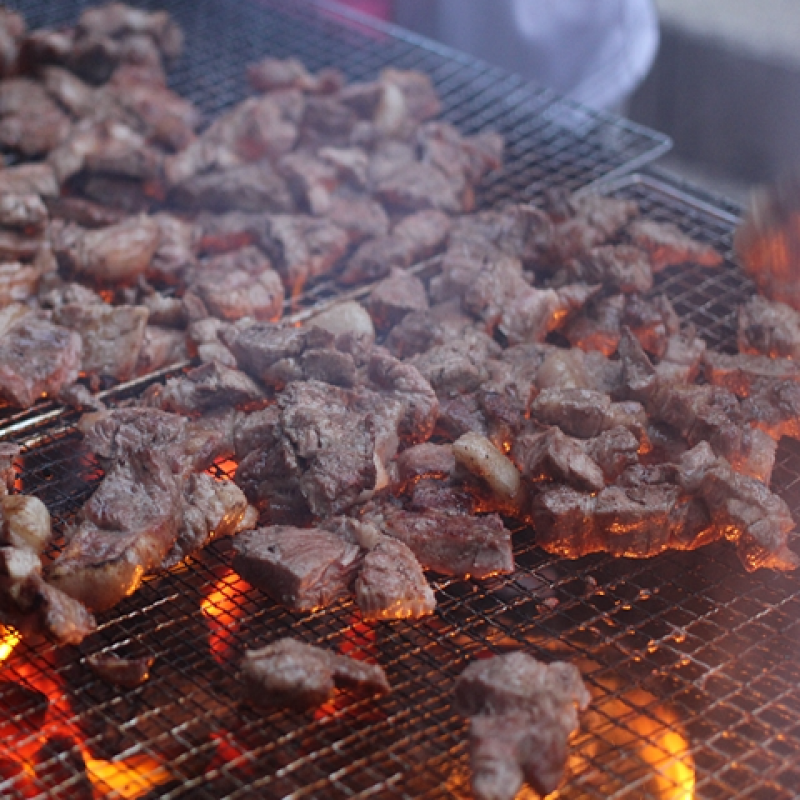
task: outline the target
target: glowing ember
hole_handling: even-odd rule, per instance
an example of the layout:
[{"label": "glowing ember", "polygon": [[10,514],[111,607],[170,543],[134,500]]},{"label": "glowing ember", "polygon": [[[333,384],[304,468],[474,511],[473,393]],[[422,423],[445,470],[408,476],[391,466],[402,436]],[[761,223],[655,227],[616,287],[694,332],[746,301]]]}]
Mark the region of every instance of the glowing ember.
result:
[{"label": "glowing ember", "polygon": [[87,773],[95,789],[102,793],[102,796],[117,798],[121,800],[134,800],[149,792],[155,787],[171,780],[172,774],[157,760],[145,755],[138,755],[117,761],[96,760],[85,756],[85,761]]},{"label": "glowing ember", "polygon": [[234,631],[242,612],[242,606],[246,601],[245,592],[250,586],[233,571],[229,571],[215,583],[211,591],[202,602],[201,607],[203,614],[209,618],[209,644],[212,655],[217,662],[223,664],[229,662]]},{"label": "glowing ember", "polygon": [[20,635],[13,627],[7,627],[0,624],[0,662],[6,661],[22,638]]}]

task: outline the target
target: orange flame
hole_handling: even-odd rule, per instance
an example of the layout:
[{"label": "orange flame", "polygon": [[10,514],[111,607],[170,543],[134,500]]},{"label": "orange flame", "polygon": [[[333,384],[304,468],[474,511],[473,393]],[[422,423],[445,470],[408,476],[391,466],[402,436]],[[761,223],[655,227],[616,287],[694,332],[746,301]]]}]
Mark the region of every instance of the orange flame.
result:
[{"label": "orange flame", "polygon": [[211,590],[201,604],[201,610],[208,620],[210,630],[209,645],[212,655],[219,664],[229,663],[234,632],[242,612],[242,607],[246,600],[244,592],[250,586],[232,570],[228,570],[213,586]]},{"label": "orange flame", "polygon": [[6,661],[22,638],[20,635],[13,627],[0,625],[0,662]]}]

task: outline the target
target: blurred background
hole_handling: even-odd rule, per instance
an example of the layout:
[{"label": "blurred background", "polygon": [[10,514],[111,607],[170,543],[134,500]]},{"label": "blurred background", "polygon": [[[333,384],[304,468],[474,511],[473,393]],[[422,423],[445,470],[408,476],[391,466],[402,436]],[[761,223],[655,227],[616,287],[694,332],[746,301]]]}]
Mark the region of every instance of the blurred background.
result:
[{"label": "blurred background", "polygon": [[[592,85],[569,86],[571,64],[549,71],[536,61],[536,50],[541,51],[541,33],[524,32],[518,9],[526,5],[524,0],[348,0],[348,5],[389,20],[528,77],[547,75],[546,82],[586,103],[606,107],[673,137],[674,151],[660,164],[679,176],[743,202],[752,186],[769,181],[800,164],[800,0],[630,0],[619,0],[620,19],[626,19],[628,44],[634,34],[639,46],[616,54],[617,60],[626,61],[636,88],[610,103],[603,88],[614,76],[604,75]],[[647,41],[646,25],[641,18],[642,6],[649,6],[657,20],[656,42]],[[571,40],[579,40],[585,52],[592,52],[591,32],[568,26]],[[563,0],[540,0],[539,5],[567,14]],[[594,20],[595,31],[608,20]],[[597,6],[607,8],[607,0]]]}]

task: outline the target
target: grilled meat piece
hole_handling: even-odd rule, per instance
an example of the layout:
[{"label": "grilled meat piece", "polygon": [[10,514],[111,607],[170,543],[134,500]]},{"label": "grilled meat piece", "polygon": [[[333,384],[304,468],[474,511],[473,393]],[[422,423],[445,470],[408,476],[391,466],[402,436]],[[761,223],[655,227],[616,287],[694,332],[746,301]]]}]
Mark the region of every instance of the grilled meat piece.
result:
[{"label": "grilled meat piece", "polygon": [[800,358],[800,312],[783,303],[771,301],[759,295],[754,295],[749,301],[740,307],[738,321],[738,340],[739,348],[742,353],[759,354],[777,358]]},{"label": "grilled meat piece", "polygon": [[78,644],[96,628],[95,620],[82,604],[48,583],[42,578],[40,557],[36,552],[27,548],[4,546],[0,548],[0,617],[4,622],[13,626],[23,635],[36,634],[49,636],[58,644]]},{"label": "grilled meat piece", "polygon": [[175,286],[185,281],[187,274],[197,265],[192,245],[193,225],[169,214],[161,212],[152,216],[159,229],[159,239],[157,247],[146,271],[147,279],[162,285]]},{"label": "grilled meat piece", "polygon": [[356,365],[352,355],[335,349],[335,335],[317,327],[303,328],[283,327],[267,323],[262,323],[223,332],[222,337],[241,368],[265,385],[279,389],[292,381],[314,379],[345,387],[354,387],[357,378]]},{"label": "grilled meat piece", "polygon": [[455,339],[446,343],[432,347],[420,355],[414,357],[411,362],[442,397],[474,392],[489,379],[487,360],[500,358],[502,350],[488,335],[478,332],[464,334],[463,338]]},{"label": "grilled meat piece", "polygon": [[618,426],[602,432],[597,436],[583,441],[583,446],[586,453],[601,469],[607,483],[612,483],[628,468],[638,463],[638,453],[641,446],[637,438],[629,429],[622,426]]},{"label": "grilled meat piece", "polygon": [[432,256],[441,250],[447,242],[451,227],[451,220],[449,216],[439,211],[433,210],[425,210],[408,215],[396,222],[392,231],[393,235],[399,239],[413,244],[412,262],[423,260]]},{"label": "grilled meat piece", "polygon": [[405,316],[401,322],[392,328],[386,339],[385,346],[396,357],[405,359],[424,352],[435,345],[443,344],[448,340],[457,338],[473,326],[473,320],[460,310],[460,303],[458,299],[453,302],[439,303],[426,312],[412,312]]},{"label": "grilled meat piece", "polygon": [[474,203],[471,192],[469,192],[462,175],[452,178],[433,165],[413,162],[377,181],[374,187],[374,194],[389,210],[406,213],[425,210],[435,210],[452,214],[456,214],[471,211]]},{"label": "grilled meat piece", "polygon": [[459,577],[469,576],[480,579],[496,574],[511,573],[514,566],[510,532],[504,527],[500,517],[494,514],[478,517],[450,514],[440,510],[429,510],[423,513],[415,513],[386,506],[366,515],[366,519],[376,525],[386,534],[402,541],[410,548],[424,569],[430,569],[443,574]]},{"label": "grilled meat piece", "polygon": [[760,383],[742,403],[741,407],[742,415],[749,424],[765,432],[776,442],[785,436],[800,440],[800,386],[793,380],[773,380]]},{"label": "grilled meat piece", "polygon": [[789,381],[800,382],[800,364],[794,360],[763,355],[743,354],[732,355],[708,350],[703,355],[704,374],[709,383],[726,388],[740,397],[746,397],[765,383],[776,381]]},{"label": "grilled meat piece", "polygon": [[267,218],[259,239],[258,244],[269,256],[275,268],[281,276],[286,286],[298,293],[308,280],[328,274],[345,254],[349,243],[349,238],[346,232],[327,220],[299,215],[275,215]]},{"label": "grilled meat piece", "polygon": [[410,548],[398,539],[382,536],[376,546],[364,555],[363,563],[355,582],[355,596],[356,602],[365,620],[418,618],[434,612],[436,605],[435,596],[425,578],[421,567]]},{"label": "grilled meat piece", "polygon": [[281,414],[274,445],[268,449],[254,452],[242,461],[237,471],[236,480],[252,502],[269,508],[273,521],[291,519],[292,513],[326,516],[342,512],[357,502],[362,495],[375,489],[379,476],[378,464],[392,458],[397,445],[397,428],[402,412],[400,404],[370,392],[356,393],[315,381],[291,383],[277,399]]},{"label": "grilled meat piece", "polygon": [[295,207],[304,213],[315,215],[325,215],[330,211],[332,203],[332,194],[339,185],[339,175],[334,167],[306,151],[295,151],[282,157],[277,164],[278,171],[285,180],[294,200]]},{"label": "grilled meat piece", "polygon": [[688,326],[681,331],[668,337],[664,354],[656,367],[656,374],[664,381],[669,381],[679,384],[692,383],[698,374],[706,348],[706,342],[697,336],[693,326]]},{"label": "grilled meat piece", "polygon": [[143,215],[126,219],[118,224],[94,230],[85,230],[70,223],[58,233],[54,242],[54,249],[60,264],[66,269],[78,276],[101,285],[116,285],[122,283],[134,283],[148,268],[157,250],[160,239],[160,228],[152,218]]},{"label": "grilled meat piece", "polygon": [[600,284],[626,294],[649,291],[653,285],[653,273],[647,254],[639,248],[629,245],[601,245],[590,249],[581,256],[566,263],[556,276],[556,285],[566,285],[574,283],[585,283]]},{"label": "grilled meat piece", "polygon": [[37,313],[28,313],[15,322],[0,339],[0,394],[12,404],[26,409],[33,405],[44,395],[56,396],[62,388],[76,381],[80,369],[82,353],[82,341],[78,333],[52,323]]},{"label": "grilled meat piece", "polygon": [[643,349],[657,358],[662,358],[667,350],[668,337],[678,333],[680,328],[680,322],[669,300],[663,295],[658,295],[651,300],[647,300],[637,294],[633,294],[626,297],[623,317],[622,321],[639,341]]},{"label": "grilled meat piece", "polygon": [[420,279],[401,269],[393,268],[388,277],[375,286],[370,294],[367,305],[377,330],[388,330],[398,323],[407,314],[414,311],[422,311],[428,309],[428,300],[424,285]]},{"label": "grilled meat piece", "polygon": [[362,561],[362,554],[360,548],[345,541],[335,533],[318,528],[297,528],[289,526],[272,526],[242,533],[235,537],[233,568],[242,578],[278,602],[300,611],[309,611],[330,606],[338,599],[349,594]]},{"label": "grilled meat piece", "polygon": [[716,267],[722,264],[723,258],[713,247],[704,244],[686,235],[673,223],[661,223],[648,219],[636,219],[626,227],[626,235],[634,245],[648,254],[653,272],[657,273],[668,267],[686,264],[693,264],[706,267]]},{"label": "grilled meat piece", "polygon": [[356,660],[289,638],[284,638],[257,650],[246,651],[241,666],[245,693],[250,701],[260,706],[287,706],[303,710],[316,707],[332,698],[335,688],[345,689],[354,693],[367,696],[387,693],[390,688],[383,669],[379,666]]},{"label": "grilled meat piece", "polygon": [[390,223],[388,217],[380,204],[369,198],[355,194],[338,193],[330,197],[330,205],[325,216],[336,226],[347,233],[348,239],[351,243],[358,243],[364,240],[387,235]]},{"label": "grilled meat piece", "polygon": [[234,252],[216,256],[201,262],[191,275],[189,291],[198,297],[211,315],[221,319],[232,321],[248,317],[264,321],[277,321],[283,313],[284,291],[280,276],[271,267],[269,259],[257,248],[250,246]]},{"label": "grilled meat piece", "polygon": [[141,306],[112,306],[104,304],[81,305],[69,304],[56,309],[53,314],[54,322],[79,334],[83,343],[80,369],[98,382],[105,378],[112,378],[119,381],[126,381],[134,376],[144,338],[149,311]]},{"label": "grilled meat piece", "polygon": [[722,531],[709,532],[710,522],[708,515],[690,515],[691,506],[678,487],[667,483],[652,485],[630,486],[608,486],[595,495],[579,492],[567,486],[555,486],[539,494],[532,504],[532,518],[539,546],[549,552],[569,558],[578,558],[593,552],[604,551],[619,556],[638,558],[650,557],[669,549],[692,549],[722,536]]},{"label": "grilled meat piece", "polygon": [[605,485],[604,474],[600,467],[586,452],[580,441],[564,434],[559,428],[554,427],[542,432],[523,435],[515,439],[512,445],[511,456],[525,477],[536,482],[544,480],[562,482],[581,490],[592,492],[600,491]]},{"label": "grilled meat piece", "polygon": [[265,396],[257,384],[243,372],[230,368],[216,362],[211,362],[192,369],[183,376],[171,378],[163,385],[154,384],[146,391],[143,397],[144,404],[166,411],[188,415],[207,412],[222,406],[236,407],[249,406],[262,403]]},{"label": "grilled meat piece", "polygon": [[0,82],[0,146],[29,158],[41,157],[55,149],[69,134],[71,126],[69,118],[64,114],[39,83],[26,78],[10,78]]},{"label": "grilled meat piece", "polygon": [[248,506],[245,496],[235,484],[226,480],[216,480],[206,473],[198,473],[190,476],[184,487],[183,516],[177,539],[161,565],[161,569],[169,569],[198,551],[213,539],[231,535],[254,526],[257,517],[254,509]]},{"label": "grilled meat piece", "polygon": [[174,185],[169,195],[170,202],[179,208],[192,211],[206,210],[218,212],[240,211],[249,212],[287,213],[293,210],[292,198],[283,178],[278,175],[267,160],[254,164],[237,165],[218,169],[194,176]]},{"label": "grilled meat piece", "polygon": [[456,463],[451,445],[439,445],[427,442],[404,449],[396,458],[397,477],[400,487],[415,483],[422,478],[428,477],[441,479],[449,477],[454,471]]},{"label": "grilled meat piece", "polygon": [[47,163],[34,163],[30,164],[22,164],[6,168],[0,171],[0,194],[37,194],[42,197],[56,197],[59,193],[59,185],[53,170]]},{"label": "grilled meat piece", "polygon": [[386,235],[370,239],[362,243],[347,261],[343,270],[337,277],[337,281],[344,285],[355,285],[374,281],[386,277],[392,269],[405,269],[412,265],[417,248],[413,241],[393,235]]},{"label": "grilled meat piece", "polygon": [[136,658],[123,658],[110,653],[94,653],[86,657],[86,662],[93,673],[109,684],[126,688],[134,688],[142,685],[148,681],[150,670],[155,660],[155,656],[147,656]]},{"label": "grilled meat piece", "polygon": [[43,231],[49,218],[48,209],[40,196],[36,194],[5,194],[0,197],[0,227],[17,229],[30,234]]},{"label": "grilled meat piece", "polygon": [[456,681],[454,704],[458,712],[471,718],[470,741],[473,792],[477,800],[513,800],[525,780],[543,797],[556,790],[562,778],[568,755],[568,740],[578,727],[578,711],[587,708],[590,696],[576,667],[563,661],[546,665],[519,651],[475,662],[467,667]]},{"label": "grilled meat piece", "polygon": [[184,362],[189,358],[184,332],[154,325],[146,325],[141,346],[135,368],[135,375],[139,376],[148,374],[167,366]]},{"label": "grilled meat piece", "polygon": [[609,357],[616,351],[621,333],[620,329],[625,307],[625,297],[619,294],[608,297],[595,298],[589,301],[586,306],[568,321],[563,329],[563,333],[572,346],[586,351],[596,350]]},{"label": "grilled meat piece", "polygon": [[24,18],[19,14],[9,9],[3,8],[0,14],[0,78],[13,74],[17,71],[20,50],[26,30],[26,24]]},{"label": "grilled meat piece", "polygon": [[587,439],[597,436],[604,431],[620,425],[624,426],[640,437],[646,424],[643,408],[637,403],[612,403],[608,396],[596,391],[584,389],[544,389],[533,402],[530,409],[531,417],[541,424],[560,427],[568,435],[583,439]]},{"label": "grilled meat piece", "polygon": [[62,220],[66,223],[71,222],[85,228],[100,228],[116,224],[122,221],[125,215],[119,210],[95,203],[83,198],[72,196],[51,197],[43,198],[50,217],[55,220]]},{"label": "grilled meat piece", "polygon": [[248,65],[247,74],[248,83],[254,91],[266,93],[277,90],[294,88],[303,91],[313,92],[317,87],[317,82],[314,76],[308,71],[303,63],[295,58],[280,59],[269,57]]}]

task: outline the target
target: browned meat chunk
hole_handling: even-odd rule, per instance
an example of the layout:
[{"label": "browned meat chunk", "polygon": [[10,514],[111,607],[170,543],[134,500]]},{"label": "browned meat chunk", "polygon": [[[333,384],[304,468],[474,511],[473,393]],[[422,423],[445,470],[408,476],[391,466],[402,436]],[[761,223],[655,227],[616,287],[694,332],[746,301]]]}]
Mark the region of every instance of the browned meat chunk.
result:
[{"label": "browned meat chunk", "polygon": [[193,228],[191,224],[166,213],[159,213],[152,217],[159,227],[159,243],[146,272],[147,278],[160,284],[175,285],[184,281],[186,275],[196,264],[192,246]]},{"label": "browned meat chunk", "polygon": [[0,194],[37,194],[43,197],[56,197],[59,193],[59,188],[54,171],[48,164],[42,163],[24,164],[0,170]]},{"label": "browned meat chunk", "polygon": [[206,210],[220,212],[234,211],[280,213],[290,212],[293,208],[292,199],[285,182],[266,160],[255,165],[230,166],[192,177],[174,186],[169,196],[170,202],[186,210]]},{"label": "browned meat chunk", "polygon": [[31,313],[24,316],[9,329],[0,339],[0,395],[16,406],[27,408],[35,404],[44,395],[56,396],[64,386],[74,383],[77,379],[81,364],[82,344],[80,334],[54,324],[38,314]]},{"label": "browned meat chunk", "polygon": [[400,322],[405,315],[411,312],[426,310],[428,306],[428,300],[424,285],[420,279],[404,270],[393,268],[389,276],[376,286],[371,292],[367,305],[377,330],[387,330]]},{"label": "browned meat chunk", "polygon": [[613,295],[613,296],[593,299],[575,316],[570,318],[563,329],[563,333],[573,347],[577,347],[585,351],[596,350],[609,357],[616,351],[621,333],[620,328],[625,305],[624,295]]},{"label": "browned meat chunk", "polygon": [[638,403],[612,403],[608,396],[596,391],[585,389],[543,389],[531,406],[531,417],[542,424],[557,426],[570,436],[587,439],[597,436],[604,431],[620,425],[631,429],[635,434],[646,425],[644,411]]},{"label": "browned meat chunk", "polygon": [[715,249],[688,236],[672,223],[660,223],[653,220],[638,219],[629,224],[626,231],[632,243],[648,254],[653,272],[656,273],[668,267],[681,265],[689,263],[706,267],[717,267],[723,262],[722,257]]},{"label": "browned meat chunk", "polygon": [[533,481],[555,481],[565,483],[585,491],[597,492],[605,486],[604,474],[600,467],[586,452],[580,441],[567,436],[559,428],[551,428],[544,432],[524,435],[516,438],[512,446],[511,457],[526,478]]},{"label": "browned meat chunk", "polygon": [[40,196],[36,194],[5,194],[0,196],[0,227],[18,229],[29,234],[42,231],[48,220],[48,210]]},{"label": "browned meat chunk", "polygon": [[439,445],[427,442],[406,449],[397,456],[396,463],[398,481],[402,487],[425,477],[440,478],[449,477],[454,470],[456,465],[451,445]]},{"label": "browned meat chunk", "polygon": [[279,89],[295,88],[305,91],[311,91],[314,84],[314,79],[302,62],[295,58],[280,59],[268,57],[249,65],[247,71],[247,78],[250,85],[257,92],[269,92]]},{"label": "browned meat chunk", "polygon": [[454,704],[458,712],[471,718],[470,741],[473,792],[477,800],[513,800],[525,780],[543,797],[556,790],[562,778],[568,756],[568,741],[579,725],[577,712],[588,707],[590,696],[576,667],[565,662],[557,662],[547,665],[520,651],[475,662],[466,668],[456,681]]},{"label": "browned meat chunk", "polygon": [[387,276],[393,268],[405,269],[412,265],[417,247],[415,243],[408,239],[402,239],[394,235],[388,235],[364,241],[347,261],[343,271],[337,277],[337,281],[345,285],[368,283]]},{"label": "browned meat chunk", "polygon": [[461,577],[469,576],[480,579],[496,574],[511,573],[514,568],[510,531],[505,528],[499,516],[493,515],[478,517],[462,516],[434,510],[418,513],[386,508],[369,519],[385,533],[405,543],[415,555],[424,569],[430,569],[443,574]]},{"label": "browned meat chunk", "polygon": [[401,212],[411,212],[430,209],[455,214],[470,211],[472,207],[471,193],[466,192],[463,176],[459,176],[453,179],[432,165],[416,162],[412,162],[399,171],[393,173],[377,182],[374,188],[375,196],[390,209]]},{"label": "browned meat chunk", "polygon": [[791,570],[800,566],[800,558],[788,548],[787,539],[795,524],[786,503],[759,481],[734,471],[724,459],[720,459],[705,473],[700,486],[700,494],[708,506],[714,523],[727,539],[734,541],[743,564],[748,571],[764,568]]},{"label": "browned meat chunk", "polygon": [[773,302],[755,294],[750,300],[739,308],[738,331],[739,350],[744,353],[760,354],[772,357],[792,358],[796,359],[800,358],[800,313],[789,306],[779,302]]},{"label": "browned meat chunk", "polygon": [[224,366],[216,362],[211,362],[192,369],[183,376],[171,378],[162,386],[157,384],[148,389],[144,396],[144,403],[162,410],[188,415],[206,412],[222,406],[240,407],[263,403],[264,395],[261,389],[245,373]]},{"label": "browned meat chunk", "polygon": [[300,709],[313,708],[323,704],[333,696],[335,688],[345,689],[361,695],[383,694],[391,690],[382,667],[333,653],[286,637],[260,649],[247,651],[241,665],[245,691],[250,701],[261,706],[287,706]]},{"label": "browned meat chunk", "polygon": [[191,276],[189,291],[198,297],[211,315],[220,319],[232,321],[248,317],[263,321],[277,321],[283,314],[284,292],[281,277],[271,267],[269,259],[257,248],[250,246],[234,252],[216,256],[201,263]]},{"label": "browned meat chunk", "polygon": [[362,560],[360,548],[345,541],[337,534],[317,528],[297,528],[289,526],[273,526],[239,534],[234,541],[235,554],[233,561],[233,569],[249,583],[264,592],[275,601],[301,611],[308,611],[329,606],[338,599],[349,594]]},{"label": "browned meat chunk", "polygon": [[692,383],[698,374],[706,348],[706,342],[695,334],[694,326],[688,326],[681,331],[668,337],[664,354],[656,367],[656,373],[662,380],[680,384]]},{"label": "browned meat chunk", "polygon": [[20,53],[20,49],[26,29],[25,19],[19,14],[9,9],[3,8],[0,12],[0,77],[4,77],[17,71],[18,60]]},{"label": "browned meat chunk", "polygon": [[350,354],[335,350],[335,337],[323,329],[315,327],[305,328],[285,327],[264,323],[224,332],[223,338],[240,367],[263,384],[279,389],[292,381],[308,379],[320,380],[340,386],[351,387],[355,385],[357,375],[355,362]]},{"label": "browned meat chunk", "polygon": [[184,488],[183,517],[176,541],[162,563],[161,569],[169,569],[198,551],[213,539],[231,535],[254,525],[257,519],[255,510],[248,506],[245,496],[235,484],[226,480],[216,480],[206,473],[191,474]]},{"label": "browned meat chunk", "polygon": [[439,211],[427,210],[408,215],[395,224],[392,232],[395,238],[411,243],[414,248],[411,258],[413,262],[425,259],[440,251],[447,241],[451,227],[451,221],[449,216]]},{"label": "browned meat chunk", "polygon": [[69,119],[49,96],[41,84],[26,78],[12,78],[0,82],[0,147],[16,151],[29,158],[45,155],[58,146],[69,133],[71,125]]},{"label": "browned meat chunk", "polygon": [[659,295],[651,300],[646,300],[639,295],[635,294],[627,296],[624,309],[623,322],[638,340],[645,351],[659,358],[663,357],[667,349],[668,337],[678,333],[680,326],[680,322],[669,300],[663,295]]},{"label": "browned meat chunk", "polygon": [[488,336],[479,332],[475,333],[432,347],[420,355],[415,357],[411,362],[430,383],[440,396],[452,396],[475,391],[489,379],[487,359],[500,357],[502,351],[496,343]]},{"label": "browned meat chunk", "polygon": [[800,387],[794,380],[767,381],[755,388],[750,395],[742,404],[742,413],[747,422],[765,432],[777,442],[783,435],[800,440]]},{"label": "browned meat chunk", "polygon": [[109,684],[126,688],[134,688],[143,684],[149,680],[149,672],[155,660],[155,656],[147,656],[136,658],[123,658],[110,653],[96,653],[87,656],[86,661],[92,672]]},{"label": "browned meat chunk", "polygon": [[0,548],[0,615],[5,623],[12,625],[23,635],[46,635],[59,644],[78,644],[96,628],[95,620],[81,603],[68,596],[44,580],[41,574],[41,562],[38,554],[27,548],[4,546]]},{"label": "browned meat chunk", "polygon": [[160,239],[159,225],[146,215],[127,219],[117,224],[95,230],[85,230],[71,224],[66,226],[59,234],[54,244],[54,249],[61,265],[79,277],[103,285],[123,283],[134,283],[147,269],[157,250]]},{"label": "browned meat chunk", "polygon": [[184,332],[153,325],[146,325],[144,335],[135,368],[135,376],[148,374],[167,366],[184,362],[189,358]]},{"label": "browned meat chunk", "polygon": [[461,246],[466,248],[479,247],[487,242],[504,254],[520,260],[525,267],[534,267],[551,245],[553,227],[549,218],[541,211],[530,205],[517,204],[509,206],[501,211],[486,211],[460,218],[454,223],[450,236],[450,245],[454,247]]},{"label": "browned meat chunk", "polygon": [[595,495],[583,493],[566,486],[557,486],[541,493],[533,503],[532,516],[538,544],[547,551],[569,558],[578,558],[592,552],[605,551],[615,555],[637,558],[650,557],[670,548],[691,549],[719,537],[721,530],[713,537],[708,534],[710,523],[707,516],[696,520],[688,514],[690,507],[676,486],[668,484],[635,486],[608,486]]},{"label": "browned meat chunk", "polygon": [[[268,449],[251,453],[238,467],[236,480],[253,503],[268,507],[273,521],[291,519],[293,514],[313,514],[323,517],[342,512],[357,502],[363,493],[373,490],[379,477],[376,464],[376,436],[384,436],[376,422],[376,413],[383,401],[384,413],[394,412],[394,425],[389,425],[387,439],[393,432],[396,449],[399,403],[392,404],[371,392],[373,402],[365,410],[361,407],[359,394],[314,381],[291,383],[277,399],[281,414],[275,445]],[[385,455],[386,461],[394,456],[390,448]]]},{"label": "browned meat chunk", "polygon": [[397,87],[402,92],[408,112],[413,119],[420,122],[437,116],[441,110],[441,103],[428,74],[415,70],[401,70],[394,68],[387,68],[381,71],[381,82]]},{"label": "browned meat chunk", "polygon": [[794,360],[763,355],[741,354],[733,355],[707,350],[703,357],[704,374],[709,383],[726,388],[740,397],[746,397],[763,383],[771,381],[789,381],[800,382],[800,364]]},{"label": "browned meat chunk", "polygon": [[597,436],[583,442],[586,454],[601,468],[607,483],[611,483],[617,479],[621,473],[631,466],[638,463],[638,454],[640,447],[640,442],[628,428],[618,426],[603,432]]},{"label": "browned meat chunk", "polygon": [[559,284],[580,283],[598,283],[623,293],[646,292],[653,287],[653,276],[651,267],[646,253],[638,248],[630,245],[602,245],[590,249],[582,256],[567,263],[556,278]]},{"label": "browned meat chunk", "polygon": [[363,564],[355,583],[355,594],[356,602],[365,620],[418,618],[434,612],[436,605],[435,596],[424,576],[421,566],[408,546],[399,540],[384,536],[364,557]]},{"label": "browned meat chunk", "polygon": [[83,342],[81,370],[96,379],[111,378],[121,381],[130,380],[134,375],[143,341],[149,313],[146,308],[139,306],[112,306],[104,304],[82,305],[71,304],[62,306],[55,311],[53,317],[54,322],[79,334]]},{"label": "browned meat chunk", "polygon": [[307,152],[297,151],[286,155],[278,162],[278,171],[285,180],[294,200],[297,210],[314,215],[325,215],[331,210],[332,194],[339,184],[338,171],[332,166]]},{"label": "browned meat chunk", "polygon": [[296,292],[301,290],[308,280],[328,274],[346,252],[349,242],[348,234],[326,219],[318,219],[301,215],[289,216],[277,215],[268,218],[262,232],[259,244],[269,256],[275,268],[281,276],[285,285]]},{"label": "browned meat chunk", "polygon": [[45,197],[44,200],[48,211],[51,218],[75,223],[84,228],[100,228],[119,223],[124,219],[124,213],[116,209],[95,203],[84,198],[72,196],[63,196],[61,197]]},{"label": "browned meat chunk", "polygon": [[341,194],[336,194],[331,197],[330,206],[326,214],[327,218],[336,226],[347,233],[349,241],[355,243],[367,239],[384,236],[388,233],[389,225],[388,217],[380,204],[369,198],[357,195]]}]

